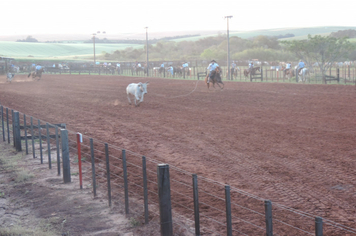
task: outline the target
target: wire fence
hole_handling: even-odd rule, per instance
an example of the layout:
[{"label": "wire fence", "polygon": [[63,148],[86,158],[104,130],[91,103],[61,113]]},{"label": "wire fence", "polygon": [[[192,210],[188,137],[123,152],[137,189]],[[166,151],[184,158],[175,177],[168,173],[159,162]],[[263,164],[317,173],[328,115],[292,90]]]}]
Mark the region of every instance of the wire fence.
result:
[{"label": "wire fence", "polygon": [[[23,114],[1,105],[1,137],[2,141],[12,145],[18,150],[28,154],[32,153],[34,159],[38,159],[41,164],[46,165],[64,179],[66,174],[63,130],[68,133],[68,152],[70,163],[70,177],[79,177],[79,188],[91,189],[94,198],[99,196],[107,199],[110,207],[114,201],[114,204],[124,206],[124,213],[129,216],[134,215],[141,223],[157,222],[162,212],[158,167],[161,163],[157,160],[120,147],[108,144],[85,135],[81,135],[71,130],[66,130],[65,124],[52,124]],[[313,235],[356,235],[356,229],[328,219],[322,219],[312,214],[269,201],[240,189],[229,186],[201,176],[197,176],[189,172],[173,166],[169,166],[170,199],[173,218],[172,225],[174,232],[178,232],[182,235]]]}]

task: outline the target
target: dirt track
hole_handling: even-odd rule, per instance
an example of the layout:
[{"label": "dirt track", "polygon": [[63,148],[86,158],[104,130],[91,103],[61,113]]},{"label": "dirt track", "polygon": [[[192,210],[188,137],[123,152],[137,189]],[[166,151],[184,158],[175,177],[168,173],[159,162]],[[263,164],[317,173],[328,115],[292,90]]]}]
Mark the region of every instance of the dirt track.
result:
[{"label": "dirt track", "polygon": [[52,123],[65,122],[69,130],[81,132],[98,139],[154,158],[171,165],[232,186],[263,198],[344,224],[354,228],[356,224],[356,151],[355,145],[356,135],[355,103],[356,91],[354,86],[338,86],[227,82],[224,90],[208,91],[201,80],[196,91],[189,95],[177,98],[170,97],[187,94],[195,88],[195,81],[150,79],[148,91],[140,107],[128,106],[125,89],[130,82],[146,81],[142,78],[107,76],[90,76],[44,75],[42,80],[37,82],[27,81],[25,76],[17,76],[11,84],[6,83],[0,78],[0,103],[4,105]]}]

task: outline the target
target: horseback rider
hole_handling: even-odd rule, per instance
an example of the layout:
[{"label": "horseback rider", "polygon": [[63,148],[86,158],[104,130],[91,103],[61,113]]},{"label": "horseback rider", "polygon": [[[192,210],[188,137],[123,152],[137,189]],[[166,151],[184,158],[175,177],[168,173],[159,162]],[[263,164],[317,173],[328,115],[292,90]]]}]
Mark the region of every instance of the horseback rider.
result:
[{"label": "horseback rider", "polygon": [[284,77],[289,70],[290,72],[291,67],[291,63],[289,61],[288,63],[287,61],[286,66],[284,70],[283,69],[284,75]]},{"label": "horseback rider", "polygon": [[301,59],[298,65],[298,72],[297,73],[299,74],[301,70],[305,67],[305,64]]},{"label": "horseback rider", "polygon": [[39,72],[42,68],[43,67],[39,64],[37,64],[37,66],[35,68],[36,74],[40,73]]},{"label": "horseback rider", "polygon": [[214,72],[216,68],[220,66],[216,63],[215,59],[214,61],[213,59],[207,68],[210,72],[209,73],[208,79],[207,83],[210,83],[210,78],[213,79],[213,70]]},{"label": "horseback rider", "polygon": [[231,73],[233,76],[236,66],[236,64],[234,60],[231,65]]},{"label": "horseback rider", "polygon": [[253,71],[254,65],[252,61],[249,63],[249,72],[251,73]]}]

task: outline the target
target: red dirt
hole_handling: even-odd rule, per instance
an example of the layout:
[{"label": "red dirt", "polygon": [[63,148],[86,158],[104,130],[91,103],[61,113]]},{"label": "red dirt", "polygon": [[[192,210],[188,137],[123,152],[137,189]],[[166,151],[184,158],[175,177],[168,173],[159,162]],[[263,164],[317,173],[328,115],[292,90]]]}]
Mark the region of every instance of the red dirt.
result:
[{"label": "red dirt", "polygon": [[[339,85],[317,85],[225,82],[225,90],[208,90],[201,80],[195,91],[189,95],[176,98],[172,97],[190,93],[195,87],[195,81],[150,78],[150,83],[143,103],[138,107],[128,105],[125,89],[130,82],[145,82],[145,78],[102,76],[44,75],[40,81],[15,82],[25,80],[25,76],[17,76],[11,84],[0,82],[0,104],[52,123],[62,122],[67,124],[67,128],[147,156],[187,171],[216,181],[272,201],[290,207],[353,227],[356,225],[356,150],[355,87]],[[307,225],[303,229],[313,232],[314,223],[313,219],[304,218]],[[276,219],[282,220],[288,214],[274,208]],[[344,231],[334,232],[335,228],[325,225],[332,235],[345,235]],[[216,207],[215,202],[211,202],[202,194],[200,201]],[[249,206],[250,200],[241,197],[241,205]],[[186,187],[179,184],[175,191],[184,193]],[[297,216],[293,215],[284,221],[291,223],[295,222]],[[280,234],[288,235],[288,229],[281,229]],[[263,216],[262,223],[255,223],[264,228]],[[181,208],[180,213],[190,212]],[[219,194],[223,197],[223,185]],[[216,195],[216,189],[208,189]],[[239,224],[240,220],[234,220],[233,224]],[[237,217],[247,220],[242,214]],[[221,223],[226,220],[220,215]],[[263,202],[260,207],[263,214]],[[208,188],[208,183],[201,186]],[[279,211],[283,217],[278,217]]]}]

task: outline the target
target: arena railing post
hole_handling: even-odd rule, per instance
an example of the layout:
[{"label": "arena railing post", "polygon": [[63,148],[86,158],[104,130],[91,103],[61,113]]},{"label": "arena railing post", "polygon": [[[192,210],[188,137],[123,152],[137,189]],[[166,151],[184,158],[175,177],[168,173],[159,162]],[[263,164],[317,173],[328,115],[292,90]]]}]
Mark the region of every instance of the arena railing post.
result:
[{"label": "arena railing post", "polygon": [[52,168],[51,163],[51,154],[50,141],[49,126],[48,122],[47,124],[46,122],[46,129],[47,143],[48,159],[49,169],[51,169]]},{"label": "arena railing post", "polygon": [[195,234],[196,236],[200,236],[200,222],[199,207],[198,188],[197,175],[195,174],[192,175],[193,183],[193,190],[194,206],[195,224]]},{"label": "arena railing post", "polygon": [[10,137],[9,122],[9,115],[8,108],[6,108],[6,116],[7,130],[8,140],[8,144],[10,144],[11,140],[10,142]]},{"label": "arena railing post", "polygon": [[315,220],[315,236],[323,236],[323,222],[321,217],[316,217]]},{"label": "arena railing post", "polygon": [[232,236],[232,227],[231,210],[231,202],[230,191],[230,187],[231,186],[227,185],[225,187],[225,196],[226,212],[227,236]]},{"label": "arena railing post", "polygon": [[63,164],[63,177],[64,183],[70,183],[71,181],[70,163],[68,139],[68,131],[65,129],[61,129],[61,145]]},{"label": "arena railing post", "polygon": [[264,201],[265,209],[265,213],[266,231],[266,236],[273,236],[273,232],[272,215],[272,204],[270,200],[266,200]]},{"label": "arena railing post", "polygon": [[23,115],[24,121],[24,130],[25,144],[26,154],[28,154],[28,144],[27,129],[26,116],[25,114]]},{"label": "arena railing post", "polygon": [[59,139],[58,130],[58,126],[55,126],[55,130],[56,142],[57,158],[57,171],[58,177],[61,173],[60,168],[60,154]]},{"label": "arena railing post", "polygon": [[19,152],[22,151],[21,140],[20,123],[19,113],[20,112],[16,111],[14,113],[14,138],[16,150],[17,151]]},{"label": "arena railing post", "polygon": [[33,158],[37,157],[35,155],[35,150],[34,137],[33,122],[33,118],[32,116],[30,120],[31,124],[31,134],[32,148]]},{"label": "arena railing post", "polygon": [[42,145],[42,141],[41,128],[41,124],[39,118],[38,120],[38,131],[39,135],[38,135],[40,147],[40,156],[41,164],[43,164],[43,156]]},{"label": "arena railing post", "polygon": [[167,164],[160,164],[157,166],[157,170],[158,192],[159,202],[160,216],[160,220],[161,236],[173,236],[172,210],[171,203],[170,182],[169,169],[169,165]]},{"label": "arena railing post", "polygon": [[1,106],[1,115],[2,125],[2,129],[3,141],[5,142],[6,141],[5,134],[4,119],[4,115],[3,106]]}]

